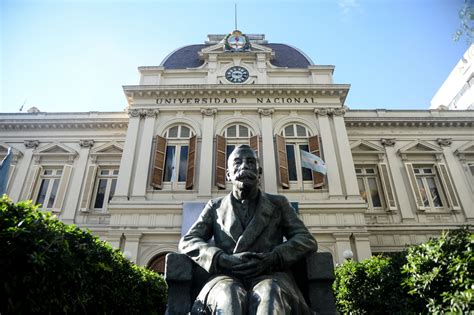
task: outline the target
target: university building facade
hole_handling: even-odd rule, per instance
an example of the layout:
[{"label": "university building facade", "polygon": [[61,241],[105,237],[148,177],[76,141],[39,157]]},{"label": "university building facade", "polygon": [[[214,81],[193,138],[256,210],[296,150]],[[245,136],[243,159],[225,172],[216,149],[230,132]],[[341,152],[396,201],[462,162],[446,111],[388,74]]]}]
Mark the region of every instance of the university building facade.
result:
[{"label": "university building facade", "polygon": [[[225,177],[226,157],[237,144],[249,144],[257,151],[263,170],[261,186],[266,192],[285,195],[294,205],[305,224],[318,241],[320,250],[332,252],[336,264],[344,261],[343,252],[350,249],[358,261],[375,253],[400,251],[408,244],[420,243],[447,230],[474,223],[474,111],[424,110],[350,110],[344,104],[351,85],[333,83],[334,66],[314,64],[304,53],[288,45],[268,43],[263,35],[245,35],[235,31],[228,35],[210,35],[204,44],[187,46],[174,51],[158,66],[139,67],[140,80],[138,85],[122,87],[129,105],[124,112],[45,113],[34,110],[28,113],[0,113],[0,159],[12,146],[14,157],[9,172],[7,194],[15,201],[30,199],[56,214],[64,223],[73,223],[92,232],[128,254],[134,262],[160,270],[165,252],[175,251],[188,215],[186,210],[228,193],[232,187]],[[323,157],[328,169],[326,177],[301,167],[301,150]]]}]

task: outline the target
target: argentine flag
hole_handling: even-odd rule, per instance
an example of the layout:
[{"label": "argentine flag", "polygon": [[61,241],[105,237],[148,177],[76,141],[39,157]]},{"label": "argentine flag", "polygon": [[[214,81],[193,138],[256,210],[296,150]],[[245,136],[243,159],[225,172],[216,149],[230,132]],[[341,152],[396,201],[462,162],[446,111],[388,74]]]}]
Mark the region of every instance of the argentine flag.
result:
[{"label": "argentine flag", "polygon": [[302,167],[310,169],[321,174],[326,175],[327,171],[327,168],[325,162],[319,157],[306,151],[300,150]]}]

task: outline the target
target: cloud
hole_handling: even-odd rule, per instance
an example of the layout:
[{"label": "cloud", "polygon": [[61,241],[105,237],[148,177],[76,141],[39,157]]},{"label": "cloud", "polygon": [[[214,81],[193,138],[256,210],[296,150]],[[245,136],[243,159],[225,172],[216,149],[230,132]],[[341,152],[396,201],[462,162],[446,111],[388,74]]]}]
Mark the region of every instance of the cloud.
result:
[{"label": "cloud", "polygon": [[342,15],[346,17],[350,15],[355,11],[358,12],[360,8],[360,5],[357,0],[339,0],[338,3],[338,5],[341,10]]}]

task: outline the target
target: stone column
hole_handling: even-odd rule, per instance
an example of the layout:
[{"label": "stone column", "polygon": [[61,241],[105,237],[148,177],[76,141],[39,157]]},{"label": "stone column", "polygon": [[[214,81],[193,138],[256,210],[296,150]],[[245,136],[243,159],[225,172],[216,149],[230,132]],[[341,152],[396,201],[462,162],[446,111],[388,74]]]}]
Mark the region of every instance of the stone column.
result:
[{"label": "stone column", "polygon": [[12,200],[12,201],[16,202],[20,201],[20,199],[22,188],[26,190],[26,181],[29,169],[32,159],[33,155],[33,151],[37,148],[39,144],[39,140],[25,140],[24,144],[26,148],[25,152],[23,153],[23,157],[17,165],[17,172],[15,178],[13,178],[14,182],[12,183],[9,196]]},{"label": "stone column", "polygon": [[470,191],[469,186],[464,180],[466,176],[462,167],[456,160],[453,153],[451,148],[452,140],[440,138],[441,139],[437,139],[438,144],[442,147],[443,153],[448,171],[451,175],[451,179],[453,183],[454,188],[457,192],[457,195],[465,215],[468,220],[474,220],[474,207],[473,205],[474,199]]},{"label": "stone column", "polygon": [[371,257],[371,251],[369,237],[370,233],[353,233],[354,238],[355,242],[355,249],[358,261],[363,261],[361,260],[367,259]]},{"label": "stone column", "polygon": [[273,126],[272,115],[275,109],[265,109],[261,108],[257,110],[260,115],[261,120],[262,136],[262,148],[260,156],[264,157],[262,163],[263,167],[263,175],[264,181],[263,185],[265,191],[272,194],[276,194],[278,191],[277,172],[278,172],[276,164],[275,156],[275,152],[273,132]]},{"label": "stone column", "polygon": [[79,153],[79,157],[74,170],[71,180],[72,184],[70,188],[68,197],[63,211],[60,216],[61,220],[66,224],[70,224],[74,223],[74,219],[77,208],[80,201],[80,194],[82,185],[84,181],[84,176],[86,171],[87,165],[90,149],[93,146],[94,142],[93,140],[80,140],[79,144],[81,148]]},{"label": "stone column", "polygon": [[138,252],[140,239],[143,233],[139,232],[125,232],[124,234],[126,239],[124,249],[124,254],[130,254],[130,260],[135,263],[139,262],[138,261]]},{"label": "stone column", "polygon": [[381,139],[381,143],[385,148],[389,171],[393,181],[394,186],[393,189],[394,195],[398,203],[400,210],[401,216],[403,221],[414,221],[414,215],[408,196],[412,193],[406,189],[410,189],[409,186],[404,183],[400,170],[404,170],[405,168],[401,160],[398,159],[395,148],[394,147],[396,143],[395,139],[390,139]]},{"label": "stone column", "polygon": [[148,109],[144,111],[145,117],[144,125],[140,139],[140,144],[138,148],[138,153],[136,165],[136,169],[134,176],[131,199],[136,200],[142,200],[146,199],[146,192],[148,184],[148,176],[150,172],[150,158],[152,149],[154,130],[157,115],[159,111],[156,109]]},{"label": "stone column", "polygon": [[214,133],[214,117],[218,110],[214,108],[202,108],[201,111],[203,119],[202,127],[201,146],[200,152],[199,171],[199,177],[198,196],[203,197],[210,198],[213,184],[212,179],[213,162],[214,160],[213,156],[215,151],[213,147]]},{"label": "stone column", "polygon": [[331,112],[333,113],[334,129],[336,132],[335,136],[337,140],[336,142],[339,153],[339,162],[341,165],[342,176],[344,183],[346,194],[350,199],[360,199],[357,180],[355,172],[354,164],[353,160],[346,128],[343,116],[345,113],[345,109],[336,109]]},{"label": "stone column", "polygon": [[124,148],[120,164],[119,174],[117,180],[117,185],[113,199],[120,201],[128,200],[134,162],[135,151],[137,146],[139,129],[141,114],[142,114],[141,110],[136,109],[132,109],[128,112],[130,117],[125,142]]},{"label": "stone column", "polygon": [[335,239],[335,256],[336,262],[340,264],[344,262],[345,260],[343,256],[344,251],[348,250],[352,251],[351,247],[350,240],[351,233],[345,232],[335,232],[337,233],[333,233],[333,235]]},{"label": "stone column", "polygon": [[327,168],[327,176],[329,192],[329,197],[337,199],[344,198],[343,194],[342,187],[339,170],[338,161],[334,145],[333,146],[334,142],[330,126],[328,114],[329,114],[330,110],[325,108],[318,108],[314,110],[319,123],[320,131],[320,135],[322,146],[322,150],[324,153],[324,160],[326,164]]}]

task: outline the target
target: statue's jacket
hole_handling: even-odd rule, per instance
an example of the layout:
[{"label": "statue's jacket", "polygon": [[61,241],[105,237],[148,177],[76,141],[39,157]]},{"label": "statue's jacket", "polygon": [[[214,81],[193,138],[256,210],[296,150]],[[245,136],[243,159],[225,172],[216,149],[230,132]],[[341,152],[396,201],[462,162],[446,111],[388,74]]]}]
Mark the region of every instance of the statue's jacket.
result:
[{"label": "statue's jacket", "polygon": [[[228,254],[247,252],[265,253],[275,252],[279,258],[274,270],[281,270],[288,269],[292,264],[305,256],[308,252],[317,250],[317,243],[304,224],[298,217],[295,211],[291,206],[286,197],[260,192],[258,198],[254,216],[246,228],[242,227],[240,220],[233,209],[231,193],[223,197],[210,200],[205,207],[198,219],[182,239],[179,246],[181,252],[186,254],[207,271],[211,274],[218,274],[216,258],[222,251]],[[213,236],[215,242],[209,242]]]}]

